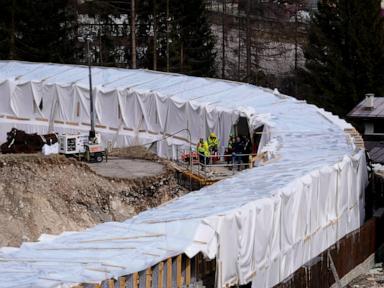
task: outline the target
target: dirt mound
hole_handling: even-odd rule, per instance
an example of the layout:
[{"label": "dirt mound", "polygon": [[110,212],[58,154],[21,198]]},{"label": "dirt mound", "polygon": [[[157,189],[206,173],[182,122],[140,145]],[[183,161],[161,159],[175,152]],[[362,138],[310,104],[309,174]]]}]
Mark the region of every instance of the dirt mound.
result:
[{"label": "dirt mound", "polygon": [[112,156],[116,156],[133,159],[157,160],[161,159],[157,156],[157,155],[141,146],[129,146],[131,147],[121,148],[114,148],[112,152],[109,154]]},{"label": "dirt mound", "polygon": [[15,246],[24,241],[35,241],[43,233],[55,234],[70,230],[80,230],[104,221],[122,221],[148,208],[157,206],[166,201],[186,193],[185,189],[179,186],[174,177],[174,173],[167,165],[161,175],[136,179],[115,179],[105,178],[94,173],[86,164],[60,156],[45,157],[40,155],[1,155],[0,160],[0,232],[0,246]]}]

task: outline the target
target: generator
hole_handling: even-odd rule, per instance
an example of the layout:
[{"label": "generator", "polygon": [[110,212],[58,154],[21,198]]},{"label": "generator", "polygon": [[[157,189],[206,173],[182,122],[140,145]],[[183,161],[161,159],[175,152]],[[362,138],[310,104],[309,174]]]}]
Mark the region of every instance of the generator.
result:
[{"label": "generator", "polygon": [[86,133],[80,133],[78,134],[63,134],[58,136],[59,148],[59,153],[65,155],[69,157],[75,157],[81,160],[85,160],[88,162],[102,162],[105,158],[107,161],[107,154],[106,149],[102,146],[101,141],[101,137],[99,133],[96,133],[92,141],[89,140],[89,135]]}]

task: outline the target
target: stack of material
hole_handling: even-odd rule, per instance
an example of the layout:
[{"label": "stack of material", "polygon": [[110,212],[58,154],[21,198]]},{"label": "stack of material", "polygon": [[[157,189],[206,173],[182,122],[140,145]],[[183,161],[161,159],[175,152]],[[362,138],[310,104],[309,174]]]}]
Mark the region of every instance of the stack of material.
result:
[{"label": "stack of material", "polygon": [[45,155],[53,154],[54,148],[58,151],[58,139],[56,134],[39,135],[35,133],[36,134],[28,134],[21,130],[15,129],[17,128],[12,128],[10,132],[7,132],[7,141],[0,146],[1,154],[20,153],[33,153],[42,152],[42,147],[47,146],[56,145],[53,147],[46,147],[45,151],[50,151]]}]

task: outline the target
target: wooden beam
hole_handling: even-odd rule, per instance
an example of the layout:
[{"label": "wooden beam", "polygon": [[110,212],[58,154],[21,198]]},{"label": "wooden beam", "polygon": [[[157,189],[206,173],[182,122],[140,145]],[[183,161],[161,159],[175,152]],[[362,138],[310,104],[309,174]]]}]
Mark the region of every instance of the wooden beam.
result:
[{"label": "wooden beam", "polygon": [[172,288],[172,258],[168,258],[167,261],[167,279],[166,288]]},{"label": "wooden beam", "polygon": [[196,280],[195,280],[196,282],[200,280],[201,278],[201,269],[200,254],[197,254],[195,257],[195,274]]},{"label": "wooden beam", "polygon": [[157,288],[163,288],[163,282],[164,266],[164,262],[160,262],[158,265],[158,273]]},{"label": "wooden beam", "polygon": [[[34,119],[38,121],[48,122],[50,121],[46,118],[37,117],[37,118]],[[1,115],[0,118],[2,118]]]},{"label": "wooden beam", "polygon": [[146,274],[145,287],[147,288],[151,288],[152,286],[152,270],[150,266],[148,269],[147,267]]},{"label": "wooden beam", "polygon": [[59,124],[65,124],[65,122],[60,120],[54,120],[54,123]]},{"label": "wooden beam", "polygon": [[137,272],[133,273],[132,278],[133,284],[132,282],[132,287],[135,288],[139,288],[139,274],[140,273]]},{"label": "wooden beam", "polygon": [[29,118],[28,118],[13,116],[10,115],[5,117],[8,119],[15,120],[19,120],[26,121],[31,119]]},{"label": "wooden beam", "polygon": [[187,287],[190,287],[191,281],[191,260],[188,256],[186,259],[185,277],[186,278],[185,283]]},{"label": "wooden beam", "polygon": [[204,271],[203,275],[206,275],[210,273],[209,262],[210,261],[204,261],[204,260],[203,258],[203,263]]},{"label": "wooden beam", "polygon": [[65,123],[66,125],[79,126],[79,123],[77,122],[70,121],[66,121]]},{"label": "wooden beam", "polygon": [[182,255],[178,255],[176,259],[176,282],[177,288],[182,288],[183,281],[182,274]]},{"label": "wooden beam", "polygon": [[123,275],[123,277],[119,277],[118,282],[119,280],[119,288],[126,288],[126,279]]}]

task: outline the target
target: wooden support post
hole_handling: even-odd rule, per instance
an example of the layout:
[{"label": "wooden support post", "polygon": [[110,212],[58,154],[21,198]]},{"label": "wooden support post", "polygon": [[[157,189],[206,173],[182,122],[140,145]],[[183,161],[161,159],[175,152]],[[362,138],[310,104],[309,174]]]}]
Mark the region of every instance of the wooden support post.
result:
[{"label": "wooden support post", "polygon": [[200,254],[197,254],[195,257],[195,274],[196,280],[195,280],[196,282],[200,280],[201,278],[201,267],[200,258]]},{"label": "wooden support post", "polygon": [[176,259],[176,280],[177,288],[182,288],[183,281],[182,276],[182,255],[178,255]]},{"label": "wooden support post", "polygon": [[151,288],[152,286],[152,270],[150,266],[148,269],[147,267],[146,274],[145,287],[147,288]]},{"label": "wooden support post", "polygon": [[334,262],[331,255],[330,251],[328,248],[327,255],[329,260],[332,273],[333,274],[336,285],[337,288],[341,288],[343,287],[340,280],[339,276],[337,272],[337,270],[334,264]]},{"label": "wooden support post", "polygon": [[172,258],[168,258],[167,261],[167,281],[166,285],[168,285],[165,287],[169,288],[172,288]]},{"label": "wooden support post", "polygon": [[163,288],[163,282],[164,266],[164,262],[160,262],[158,265],[158,278],[157,285],[158,287],[156,288]]},{"label": "wooden support post", "polygon": [[186,278],[185,283],[186,283],[186,287],[190,287],[191,281],[191,259],[187,257],[186,260],[185,277]]},{"label": "wooden support post", "polygon": [[139,288],[139,273],[137,272],[135,273],[133,273],[132,280],[133,281],[132,286],[134,288]]},{"label": "wooden support post", "polygon": [[209,265],[209,261],[206,261],[203,259],[204,272],[203,275],[206,275],[210,273]]},{"label": "wooden support post", "polygon": [[119,280],[119,288],[126,288],[126,278],[124,277],[120,277]]}]

